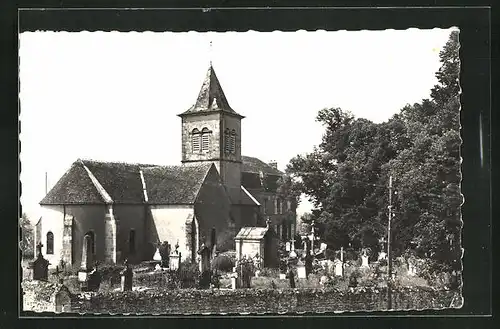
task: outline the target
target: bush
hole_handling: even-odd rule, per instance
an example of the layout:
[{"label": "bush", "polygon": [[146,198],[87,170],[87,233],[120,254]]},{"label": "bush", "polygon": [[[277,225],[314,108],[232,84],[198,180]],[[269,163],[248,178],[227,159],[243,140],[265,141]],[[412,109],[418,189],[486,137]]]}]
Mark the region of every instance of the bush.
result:
[{"label": "bush", "polygon": [[229,256],[225,255],[217,255],[212,261],[212,268],[216,271],[227,272],[231,272],[234,266],[235,266],[235,262]]}]

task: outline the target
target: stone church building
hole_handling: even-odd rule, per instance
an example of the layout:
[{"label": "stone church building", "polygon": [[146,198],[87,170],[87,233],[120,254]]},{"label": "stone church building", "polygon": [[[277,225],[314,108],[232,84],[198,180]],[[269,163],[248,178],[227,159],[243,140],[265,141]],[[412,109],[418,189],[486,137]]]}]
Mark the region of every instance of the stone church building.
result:
[{"label": "stone church building", "polygon": [[243,117],[230,107],[211,64],[195,104],[179,116],[182,121],[182,164],[175,166],[102,162],[77,159],[41,201],[42,215],[36,227],[35,243],[41,242],[43,246],[42,252],[54,268],[62,259],[67,264],[80,265],[84,236],[88,234],[91,238],[89,248],[97,261],[109,263],[121,262],[125,259],[135,262],[151,259],[157,245],[165,241],[173,246],[178,245],[183,259],[195,259],[197,252],[202,244],[213,246],[220,251],[235,249],[234,237],[242,227],[265,227],[267,218],[279,239],[288,240],[294,231],[296,205],[293,200],[286,200],[277,194],[278,181],[285,174],[278,170],[276,163],[266,163],[254,157],[241,156],[241,126]]}]

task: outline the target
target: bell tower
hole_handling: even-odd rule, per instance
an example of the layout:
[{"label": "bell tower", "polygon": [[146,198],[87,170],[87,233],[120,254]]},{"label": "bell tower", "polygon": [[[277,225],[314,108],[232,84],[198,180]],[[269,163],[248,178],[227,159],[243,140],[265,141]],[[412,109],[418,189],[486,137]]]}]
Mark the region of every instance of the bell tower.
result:
[{"label": "bell tower", "polygon": [[234,204],[240,204],[241,178],[241,121],[244,117],[233,110],[228,102],[211,63],[195,104],[186,111],[179,115],[182,120],[182,164],[189,165],[209,162],[214,163]]}]

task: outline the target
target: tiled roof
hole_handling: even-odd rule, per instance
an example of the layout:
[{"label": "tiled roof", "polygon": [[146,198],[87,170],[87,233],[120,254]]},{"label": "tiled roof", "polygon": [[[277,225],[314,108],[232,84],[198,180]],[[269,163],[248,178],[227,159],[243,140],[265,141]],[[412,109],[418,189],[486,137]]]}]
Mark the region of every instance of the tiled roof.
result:
[{"label": "tiled roof", "polygon": [[[48,193],[40,203],[41,205],[58,204],[104,204],[105,200],[97,186],[102,186],[101,192],[108,195],[113,203],[141,204],[145,202],[143,187],[140,172],[143,172],[149,203],[158,204],[185,204],[194,202],[211,164],[184,166],[160,166],[145,164],[134,164],[110,162],[104,162],[85,160],[77,160],[71,167]],[[93,183],[91,176],[96,177]]]},{"label": "tiled roof", "polygon": [[88,204],[105,203],[99,192],[93,183],[84,167],[82,162],[78,161],[73,163],[71,167],[61,178],[42,200],[40,203],[41,205],[56,204]]},{"label": "tiled roof", "polygon": [[258,240],[263,239],[269,228],[267,227],[242,227],[236,236],[235,239]]},{"label": "tiled roof", "polygon": [[242,156],[242,171],[245,172],[250,172],[257,173],[262,172],[265,174],[276,175],[282,176],[284,173],[259,159],[254,157],[244,156]]},{"label": "tiled roof", "polygon": [[167,166],[143,169],[143,173],[147,190],[148,198],[148,202],[152,204],[190,204],[194,203],[206,175],[212,164],[199,164],[201,165],[177,166]]},{"label": "tiled roof", "polygon": [[195,104],[189,109],[179,116],[208,112],[215,112],[222,111],[242,118],[242,116],[236,113],[230,106],[223,91],[219,81],[211,64],[204,81]]},{"label": "tiled roof", "polygon": [[260,189],[263,187],[262,186],[259,174],[257,173],[246,172],[242,172],[241,175],[242,184],[245,188],[250,189]]},{"label": "tiled roof", "polygon": [[83,160],[83,162],[110,196],[115,203],[144,203],[143,189],[140,174],[140,169],[144,167],[150,167],[153,165],[148,165],[111,162],[100,162],[87,160]]}]

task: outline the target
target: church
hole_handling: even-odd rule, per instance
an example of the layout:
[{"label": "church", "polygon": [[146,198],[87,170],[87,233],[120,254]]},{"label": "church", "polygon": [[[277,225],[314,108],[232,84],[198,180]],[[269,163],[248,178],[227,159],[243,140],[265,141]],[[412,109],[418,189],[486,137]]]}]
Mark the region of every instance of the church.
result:
[{"label": "church", "polygon": [[77,159],[41,201],[41,217],[35,228],[35,243],[43,243],[42,252],[52,268],[61,262],[78,266],[81,261],[84,237],[89,234],[87,249],[93,253],[93,259],[103,263],[120,263],[127,259],[132,263],[152,259],[156,246],[164,242],[177,246],[184,260],[195,260],[199,249],[202,245],[211,246],[219,251],[235,250],[235,237],[242,227],[265,227],[267,222],[281,241],[289,240],[294,233],[296,210],[295,200],[278,195],[279,180],[285,174],[277,169],[276,162],[266,163],[254,157],[243,156],[241,152],[241,127],[244,117],[230,107],[222,88],[211,64],[198,96],[193,106],[179,115],[182,123],[182,163],[177,166],[106,162]]}]

